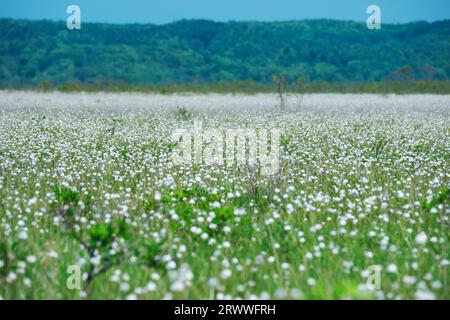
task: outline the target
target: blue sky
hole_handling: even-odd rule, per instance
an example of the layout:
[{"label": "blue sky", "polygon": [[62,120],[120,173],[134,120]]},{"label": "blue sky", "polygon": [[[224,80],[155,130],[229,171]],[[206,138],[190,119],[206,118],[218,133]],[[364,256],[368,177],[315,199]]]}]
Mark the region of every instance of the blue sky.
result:
[{"label": "blue sky", "polygon": [[204,18],[218,21],[239,20],[255,20],[266,21],[304,19],[329,18],[343,20],[365,21],[367,17],[366,8],[372,4],[380,5],[382,12],[382,22],[387,23],[407,22],[420,20],[433,21],[437,20],[450,19],[450,0],[220,0],[75,0],[0,0],[0,17],[31,19],[65,20],[67,16],[66,9],[68,5],[75,4],[81,6],[82,22],[141,23],[155,23],[160,24],[182,19]]}]

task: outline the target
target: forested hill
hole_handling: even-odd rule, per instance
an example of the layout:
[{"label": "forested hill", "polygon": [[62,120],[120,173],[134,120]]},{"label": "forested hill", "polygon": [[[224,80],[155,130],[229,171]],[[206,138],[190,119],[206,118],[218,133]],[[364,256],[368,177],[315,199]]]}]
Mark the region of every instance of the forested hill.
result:
[{"label": "forested hill", "polygon": [[46,81],[56,84],[71,82],[96,83],[115,81],[133,84],[148,84],[228,82],[251,79],[263,83],[271,82],[273,74],[282,74],[292,80],[305,75],[312,81],[374,81],[404,78],[447,80],[450,76],[450,20],[432,23],[421,22],[397,25],[383,25],[381,30],[368,30],[364,23],[328,20],[313,20],[282,22],[234,22],[220,23],[203,20],[186,20],[164,25],[138,24],[117,25],[111,24],[83,23],[81,30],[68,30],[64,21],[30,21],[2,19],[0,23],[0,86],[17,86],[38,84]]}]

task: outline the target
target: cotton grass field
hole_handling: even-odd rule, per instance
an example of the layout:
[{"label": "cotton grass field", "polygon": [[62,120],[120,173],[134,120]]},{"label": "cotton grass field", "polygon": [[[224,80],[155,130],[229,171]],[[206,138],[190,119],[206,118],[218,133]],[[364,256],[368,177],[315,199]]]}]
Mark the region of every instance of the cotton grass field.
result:
[{"label": "cotton grass field", "polygon": [[[449,299],[450,129],[450,97],[427,95],[393,96],[363,95],[324,95],[288,96],[286,107],[280,111],[276,95],[217,95],[73,94],[0,91],[0,298],[5,299]],[[171,156],[176,145],[170,136],[177,128],[192,128],[194,121],[202,121],[204,128],[280,128],[280,171],[274,175],[262,175],[257,166],[174,165]],[[368,281],[378,276],[379,283],[373,288]]]}]

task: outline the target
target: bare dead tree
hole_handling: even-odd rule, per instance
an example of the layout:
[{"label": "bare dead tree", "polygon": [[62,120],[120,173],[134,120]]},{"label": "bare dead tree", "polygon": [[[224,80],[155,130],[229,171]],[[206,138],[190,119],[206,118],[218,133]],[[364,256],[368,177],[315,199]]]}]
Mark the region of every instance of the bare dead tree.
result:
[{"label": "bare dead tree", "polygon": [[308,84],[308,80],[307,76],[302,76],[298,78],[295,83],[295,91],[297,94],[297,108],[301,108],[303,102],[304,96],[306,92]]},{"label": "bare dead tree", "polygon": [[279,101],[279,105],[281,110],[284,110],[286,105],[287,91],[288,83],[287,78],[282,75],[274,75],[273,77],[273,81],[275,85]]}]

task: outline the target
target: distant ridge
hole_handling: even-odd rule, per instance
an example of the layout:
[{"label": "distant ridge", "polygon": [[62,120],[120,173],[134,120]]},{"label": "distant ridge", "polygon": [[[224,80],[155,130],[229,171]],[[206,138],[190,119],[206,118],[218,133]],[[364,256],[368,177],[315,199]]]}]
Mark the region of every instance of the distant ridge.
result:
[{"label": "distant ridge", "polygon": [[46,81],[56,84],[71,82],[89,83],[110,82],[121,82],[129,84],[160,85],[172,83],[204,83],[242,81],[250,79],[263,84],[271,82],[273,74],[282,74],[292,80],[305,75],[310,81],[345,82],[357,82],[408,79],[430,79],[447,81],[450,75],[450,20],[429,23],[425,22],[383,25],[381,30],[368,30],[364,23],[347,21],[325,20],[311,20],[276,22],[216,22],[205,20],[184,20],[164,25],[142,24],[116,24],[82,23],[82,30],[67,30],[63,21],[37,21],[0,19],[0,85],[18,87],[22,85],[35,85]]}]

